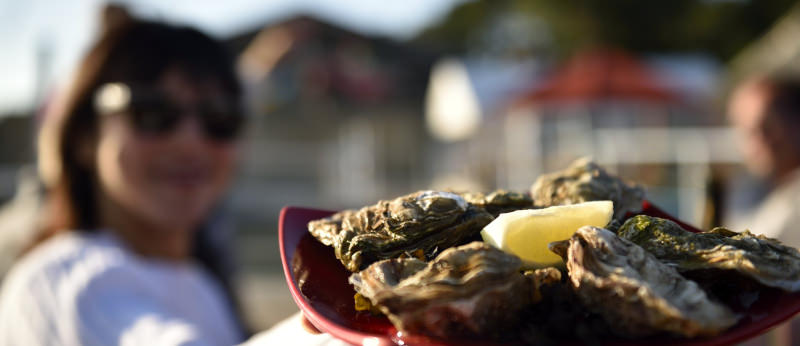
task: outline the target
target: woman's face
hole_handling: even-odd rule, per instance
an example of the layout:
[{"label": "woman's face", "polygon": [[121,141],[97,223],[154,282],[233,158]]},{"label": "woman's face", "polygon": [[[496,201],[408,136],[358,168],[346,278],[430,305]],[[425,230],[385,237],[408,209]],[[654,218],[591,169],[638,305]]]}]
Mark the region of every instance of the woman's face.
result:
[{"label": "woman's face", "polygon": [[793,169],[794,160],[791,159],[796,156],[794,145],[796,134],[796,130],[778,116],[769,110],[773,96],[770,90],[766,85],[751,81],[737,88],[733,94],[729,107],[729,117],[733,126],[737,129],[740,139],[740,149],[743,155],[745,163],[750,171],[759,176],[770,179]]},{"label": "woman's face", "polygon": [[127,214],[152,227],[168,230],[192,230],[200,224],[223,192],[232,174],[237,155],[237,143],[235,139],[217,140],[210,138],[204,131],[202,122],[196,114],[198,109],[210,100],[228,101],[226,95],[217,83],[189,80],[179,70],[170,69],[162,77],[154,88],[153,92],[160,92],[182,115],[173,129],[155,133],[137,130],[130,117],[123,114],[101,116],[95,161],[101,193],[113,204],[120,207]]},{"label": "woman's face", "polygon": [[735,90],[729,103],[729,118],[732,124],[738,130],[740,148],[747,166],[753,173],[762,176],[768,176],[774,165],[772,152],[768,141],[769,136],[764,125],[767,117],[767,109],[769,96],[766,88],[756,82],[747,82]]}]

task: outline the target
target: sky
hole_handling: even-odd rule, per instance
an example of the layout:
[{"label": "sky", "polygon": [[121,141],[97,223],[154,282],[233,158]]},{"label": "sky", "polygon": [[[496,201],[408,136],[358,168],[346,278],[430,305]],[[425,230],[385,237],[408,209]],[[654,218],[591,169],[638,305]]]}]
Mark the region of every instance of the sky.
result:
[{"label": "sky", "polygon": [[[94,37],[99,11],[107,1],[101,0],[0,0],[0,116],[12,112],[23,112],[33,110],[38,99],[65,83],[83,53]],[[410,37],[442,18],[457,4],[466,0],[415,0],[393,1],[369,0],[228,0],[224,1],[196,0],[127,0],[113,2],[127,5],[132,12],[143,17],[196,26],[214,36],[222,38],[297,14],[309,14],[359,32],[403,39]],[[37,76],[37,70],[45,71]]]}]

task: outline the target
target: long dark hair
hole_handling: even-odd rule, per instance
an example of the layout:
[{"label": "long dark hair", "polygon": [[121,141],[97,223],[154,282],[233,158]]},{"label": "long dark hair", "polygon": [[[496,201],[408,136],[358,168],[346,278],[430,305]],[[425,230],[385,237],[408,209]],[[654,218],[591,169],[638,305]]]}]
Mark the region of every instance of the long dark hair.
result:
[{"label": "long dark hair", "polygon": [[[44,119],[39,135],[39,155],[40,173],[48,191],[46,210],[47,216],[40,232],[31,247],[60,232],[74,231],[93,232],[99,227],[96,206],[96,171],[81,162],[80,141],[97,139],[98,117],[93,106],[93,96],[101,85],[111,82],[120,82],[141,85],[154,85],[168,68],[177,68],[193,78],[217,82],[231,98],[238,100],[241,95],[241,89],[235,74],[231,57],[221,44],[196,29],[131,18],[121,7],[109,6],[104,12],[101,35],[85,56],[67,92],[52,104]],[[193,256],[201,264],[221,283],[238,317],[239,308],[234,297],[231,282],[229,256],[224,256],[209,235],[207,224],[195,233]]]}]

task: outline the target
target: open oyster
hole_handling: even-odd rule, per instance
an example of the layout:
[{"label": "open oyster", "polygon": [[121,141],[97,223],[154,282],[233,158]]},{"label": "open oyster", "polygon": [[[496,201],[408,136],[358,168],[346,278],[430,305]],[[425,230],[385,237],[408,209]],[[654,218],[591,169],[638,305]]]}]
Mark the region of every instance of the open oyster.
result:
[{"label": "open oyster", "polygon": [[[520,322],[519,315],[531,302],[531,289],[529,280],[520,272],[521,262],[519,258],[480,242],[473,243],[446,250],[429,263],[411,258],[385,260],[374,263],[361,272],[351,275],[350,280],[358,293],[370,300],[372,304],[384,312],[399,330],[412,333],[422,333],[442,338],[472,336],[492,337],[515,327]],[[541,285],[550,282],[546,273],[536,275]]]},{"label": "open oyster", "polygon": [[570,280],[579,298],[587,308],[601,315],[617,333],[627,336],[644,336],[662,332],[667,332],[688,337],[703,335],[714,335],[733,325],[738,318],[727,308],[710,300],[704,291],[695,283],[682,277],[674,268],[660,262],[641,247],[607,230],[589,226],[581,228],[568,240],[551,244],[551,249],[565,258]]},{"label": "open oyster", "polygon": [[618,231],[619,236],[630,240],[646,249],[661,261],[674,266],[681,271],[712,269],[733,270],[764,285],[790,291],[800,291],[800,253],[797,249],[783,245],[775,239],[754,235],[748,231],[738,233],[722,228],[716,228],[704,233],[696,233],[688,232],[672,221],[654,217],[640,215],[627,220]]},{"label": "open oyster", "polygon": [[514,191],[503,190],[499,189],[488,194],[478,193],[465,193],[461,194],[469,203],[484,208],[495,217],[502,213],[523,209],[529,209],[534,207],[533,199],[526,194]]},{"label": "open oyster", "polygon": [[351,271],[356,272],[379,260],[393,258],[406,254],[415,257],[429,259],[447,248],[465,243],[494,218],[482,208],[469,203],[461,196],[453,193],[437,191],[420,191],[388,201],[380,201],[374,205],[365,207],[359,210],[346,210],[335,214],[330,217],[309,222],[308,227],[311,234],[324,244],[334,247],[336,257]]},{"label": "open oyster", "polygon": [[599,200],[611,200],[614,204],[614,219],[622,219],[627,212],[637,212],[641,210],[642,203],[644,196],[644,191],[639,185],[628,185],[619,178],[609,174],[601,167],[586,157],[575,161],[565,170],[540,176],[531,187],[531,194],[536,204],[543,207],[555,205],[571,204]]}]

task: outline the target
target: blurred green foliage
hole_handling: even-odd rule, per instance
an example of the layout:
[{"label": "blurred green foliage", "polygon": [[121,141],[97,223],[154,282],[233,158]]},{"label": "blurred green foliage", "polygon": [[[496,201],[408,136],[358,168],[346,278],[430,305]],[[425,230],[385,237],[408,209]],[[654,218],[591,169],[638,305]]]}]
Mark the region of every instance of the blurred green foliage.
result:
[{"label": "blurred green foliage", "polygon": [[[548,37],[547,44],[530,45],[527,54],[541,54],[557,57],[569,55],[580,49],[598,45],[620,47],[631,51],[644,53],[687,52],[705,52],[726,62],[748,44],[762,35],[795,4],[796,0],[671,0],[649,1],[624,0],[481,0],[462,4],[456,8],[439,24],[423,32],[414,40],[419,43],[439,46],[452,53],[463,53],[479,51],[483,48],[481,43],[488,40],[475,39],[510,17],[521,17],[544,25],[532,26],[530,30],[542,30],[544,35]],[[519,31],[499,39],[514,40],[516,35],[526,35],[530,33]]]}]

